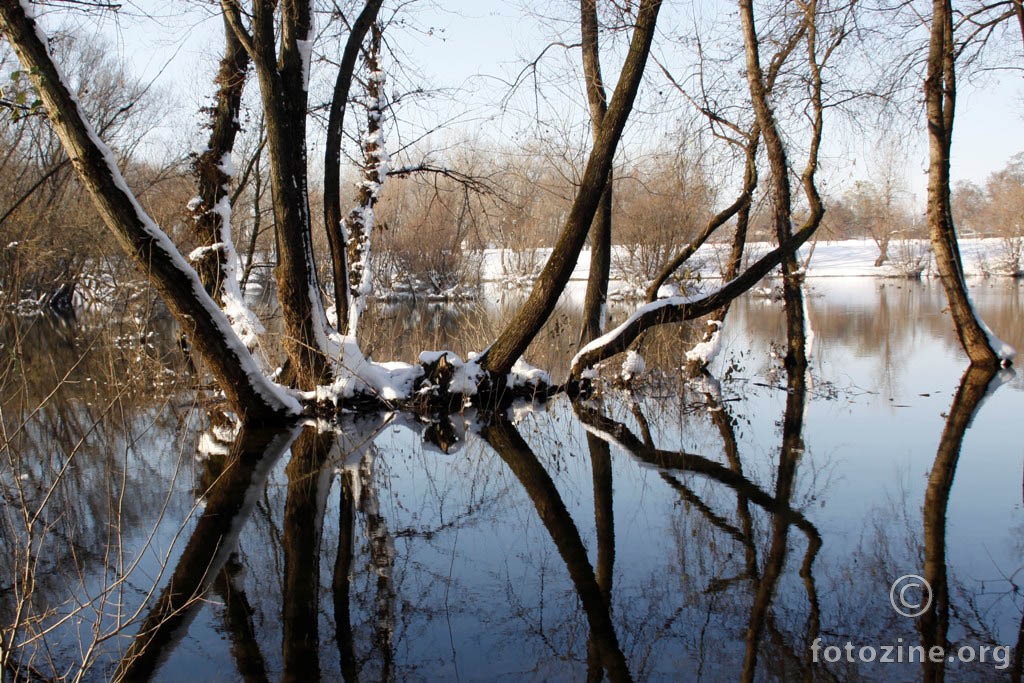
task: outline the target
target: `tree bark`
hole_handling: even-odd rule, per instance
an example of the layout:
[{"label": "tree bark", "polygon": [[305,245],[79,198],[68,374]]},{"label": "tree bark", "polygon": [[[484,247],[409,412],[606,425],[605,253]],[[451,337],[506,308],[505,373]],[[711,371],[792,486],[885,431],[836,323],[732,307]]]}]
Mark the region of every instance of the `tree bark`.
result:
[{"label": "tree bark", "polygon": [[568,281],[585,240],[611,170],[615,151],[642,79],[662,0],[642,0],[637,13],[637,23],[619,80],[584,172],[581,185],[562,231],[545,266],[526,301],[515,314],[482,359],[482,367],[494,375],[505,375],[521,356],[548,318]]},{"label": "tree bark", "polygon": [[[588,280],[583,309],[583,320],[580,338],[580,346],[601,335],[603,331],[610,273],[612,236],[613,173],[609,171],[596,213],[590,227],[591,258]],[[597,144],[599,133],[607,111],[607,97],[600,67],[599,34],[596,0],[580,0],[582,61],[590,114],[593,143]]]},{"label": "tree bark", "polygon": [[274,29],[277,3],[272,0],[253,0],[251,11],[251,34],[243,25],[238,0],[222,0],[221,5],[231,27],[253,62],[260,84],[261,102],[265,117],[276,234],[278,264],[275,273],[285,332],[283,340],[299,389],[310,390],[328,381],[331,373],[325,353],[327,326],[315,270],[307,189],[306,120],[308,100],[307,85],[311,54],[312,20],[310,3],[302,0],[281,0],[280,9],[281,36],[278,42]]},{"label": "tree bark", "polygon": [[972,365],[997,367],[1000,360],[975,313],[967,291],[950,202],[950,154],[956,97],[955,60],[953,38],[952,6],[950,0],[934,0],[924,91],[926,107],[929,145],[929,171],[927,213],[929,232],[937,269],[945,291],[958,338]]},{"label": "tree bark", "polygon": [[[227,200],[231,178],[225,171],[223,161],[232,154],[236,135],[240,128],[238,116],[250,58],[224,18],[225,50],[215,81],[217,88],[214,105],[210,112],[211,130],[206,150],[195,159],[192,166],[197,183],[199,202],[189,206],[194,218],[193,228],[200,245],[211,247],[222,244],[221,233],[225,216],[214,209]],[[227,254],[222,246],[209,249],[193,262],[206,291],[219,303],[223,305],[221,289]]]},{"label": "tree bark", "polygon": [[[777,239],[781,245],[792,232],[791,213],[792,197],[787,156],[774,113],[768,99],[768,92],[760,60],[760,51],[753,10],[753,0],[740,0],[739,4],[741,25],[744,44],[748,85],[755,116],[765,144],[765,149],[771,171],[771,187],[773,198],[773,220]],[[796,273],[799,267],[794,252],[784,255],[782,260],[783,286],[786,305],[787,335],[787,354],[785,360],[786,367],[791,368],[806,364],[802,293]]]},{"label": "tree bark", "polygon": [[248,420],[274,420],[298,408],[282,398],[274,385],[256,371],[251,355],[231,328],[227,318],[205,290],[198,276],[167,237],[138,204],[113,161],[113,155],[89,125],[51,58],[35,21],[27,15],[21,2],[2,2],[0,8],[3,31],[29,73],[55,130],[77,173],[104,222],[139,268],[145,272],[179,324],[192,340],[196,352],[206,362],[234,409]]},{"label": "tree bark", "polygon": [[385,102],[383,73],[380,69],[381,32],[379,26],[375,24],[371,28],[371,39],[366,58],[366,62],[369,73],[366,86],[368,102],[367,119],[367,130],[363,139],[363,156],[362,181],[358,186],[356,205],[345,218],[344,227],[346,239],[348,292],[347,297],[347,318],[342,320],[339,309],[338,327],[343,334],[356,335],[359,320],[372,286],[371,259],[372,233],[375,221],[374,211],[387,173],[387,159],[382,128]]}]

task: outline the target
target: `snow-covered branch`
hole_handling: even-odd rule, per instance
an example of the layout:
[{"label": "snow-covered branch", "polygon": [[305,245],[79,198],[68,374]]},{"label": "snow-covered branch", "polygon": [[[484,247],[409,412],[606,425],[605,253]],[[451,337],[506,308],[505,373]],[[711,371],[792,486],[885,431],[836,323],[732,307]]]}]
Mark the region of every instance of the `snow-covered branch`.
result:
[{"label": "snow-covered branch", "polygon": [[746,292],[778,265],[787,255],[792,254],[812,235],[817,226],[815,224],[803,228],[782,245],[767,253],[738,276],[710,294],[687,297],[677,296],[658,300],[641,306],[619,326],[583,347],[572,360],[570,373],[573,379],[580,379],[583,371],[608,358],[626,350],[641,333],[654,326],[699,318],[710,313]]}]

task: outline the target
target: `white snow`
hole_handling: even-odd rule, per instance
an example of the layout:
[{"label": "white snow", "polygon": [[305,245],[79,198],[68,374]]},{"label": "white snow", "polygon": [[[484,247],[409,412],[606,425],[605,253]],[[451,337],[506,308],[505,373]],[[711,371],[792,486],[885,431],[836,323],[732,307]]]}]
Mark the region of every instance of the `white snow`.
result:
[{"label": "white snow", "polygon": [[236,174],[236,169],[230,153],[224,153],[218,165],[218,169],[229,178],[234,178]]},{"label": "white snow", "polygon": [[506,416],[514,425],[518,425],[531,415],[544,410],[544,406],[536,402],[523,399],[516,399],[506,410]]},{"label": "white snow", "polygon": [[453,393],[460,393],[469,396],[476,394],[479,381],[483,372],[476,360],[476,354],[470,354],[470,358],[465,362],[457,355],[450,351],[436,351],[434,352],[422,352],[419,357],[421,363],[427,364],[435,362],[443,356],[447,357],[447,361],[452,364],[455,368],[448,390]]},{"label": "white snow", "polygon": [[226,245],[222,242],[218,242],[211,245],[199,246],[188,254],[188,261],[194,263],[209,253],[223,249]]},{"label": "white snow", "polygon": [[617,327],[587,344],[577,352],[570,364],[570,368],[575,369],[581,357],[585,354],[595,349],[600,348],[610,343],[638,318],[650,312],[669,306],[677,306],[693,302],[696,298],[678,296],[658,300],[641,306]]},{"label": "white snow", "polygon": [[302,63],[302,67],[303,89],[308,91],[308,87],[310,78],[310,73],[312,53],[312,40],[297,40],[296,45],[300,55]]},{"label": "white snow", "polygon": [[[936,275],[928,240],[892,241],[889,246],[890,261],[878,268],[873,265],[880,251],[873,240],[817,241],[805,277],[867,277],[900,278],[918,275],[931,278]],[[1008,248],[1006,240],[998,238],[962,238],[959,242],[965,273],[968,277],[1005,276],[1016,274],[1005,253]],[[536,249],[531,252],[489,248],[481,252],[483,281],[488,282],[502,282],[523,277],[516,265],[525,262],[543,264],[551,254],[551,248]],[[691,258],[688,266],[694,276],[704,280],[721,278],[720,265],[727,261],[731,245],[724,243],[705,243]],[[590,249],[582,249],[570,281],[585,281],[589,278]],[[752,257],[762,255],[776,245],[765,242],[750,242],[745,249]],[[613,248],[613,263],[627,261],[628,252],[624,246],[616,244]],[[798,259],[803,263],[810,253],[811,246],[805,243],[798,252]],[[678,295],[671,284],[665,284],[658,297]],[[526,278],[528,286],[535,273]]]},{"label": "white snow", "polygon": [[697,344],[690,350],[685,353],[685,357],[688,362],[698,362],[706,366],[717,356],[721,349],[721,322],[716,320],[708,320],[706,324],[716,328],[708,339]]},{"label": "white snow", "polygon": [[197,452],[203,456],[213,456],[217,455],[224,456],[228,456],[230,452],[230,445],[217,440],[210,434],[204,432],[200,437],[197,447]]},{"label": "white snow", "polygon": [[624,380],[628,381],[637,377],[645,371],[646,365],[642,356],[634,350],[631,349],[627,352],[621,368],[621,376]]},{"label": "white snow", "polygon": [[806,286],[802,286],[802,300],[803,316],[805,339],[805,358],[810,359],[813,352],[815,340],[815,335],[811,321],[809,307],[807,302],[809,295]]},{"label": "white snow", "polygon": [[1001,362],[1002,365],[1007,366],[1012,364],[1015,360],[1017,353],[1015,348],[998,337],[978,314],[971,301],[971,309],[983,332],[986,336],[991,347]]},{"label": "white snow", "polygon": [[722,398],[721,387],[719,380],[709,373],[704,372],[689,382],[695,390],[704,394],[714,403],[719,404]]},{"label": "white snow", "polygon": [[545,371],[531,365],[520,357],[513,366],[507,377],[507,383],[509,387],[531,386],[535,386],[541,383],[551,385],[551,380],[550,375]]}]

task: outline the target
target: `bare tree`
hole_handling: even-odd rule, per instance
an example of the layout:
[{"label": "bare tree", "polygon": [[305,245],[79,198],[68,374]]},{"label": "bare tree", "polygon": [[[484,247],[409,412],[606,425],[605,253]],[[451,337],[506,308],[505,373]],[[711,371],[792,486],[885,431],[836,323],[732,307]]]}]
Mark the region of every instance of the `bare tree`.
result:
[{"label": "bare tree", "polygon": [[616,149],[642,79],[661,4],[660,0],[642,0],[637,10],[637,19],[629,49],[617,84],[586,166],[579,190],[551,255],[527,299],[485,354],[481,365],[495,377],[507,374],[548,318],[567,283],[586,238],[606,184]]},{"label": "bare tree", "polygon": [[[591,260],[583,311],[583,321],[580,338],[581,345],[599,336],[603,331],[611,261],[613,182],[612,173],[610,170],[590,230]],[[597,0],[580,0],[581,50],[593,141],[596,146],[608,107],[604,83],[601,71]]]},{"label": "bare tree", "polygon": [[5,2],[0,5],[0,18],[4,32],[28,71],[63,145],[104,221],[125,249],[148,275],[183,328],[190,333],[199,354],[209,365],[232,404],[240,414],[253,419],[270,419],[299,409],[297,402],[286,396],[261,374],[245,346],[231,328],[225,315],[205,290],[195,271],[190,267],[164,232],[160,230],[139,204],[122,177],[109,150],[86,120],[50,56],[35,22],[21,3]]},{"label": "bare tree", "polygon": [[[815,183],[823,126],[822,70],[848,33],[845,23],[849,18],[848,10],[830,13],[835,23],[829,27],[827,43],[819,46],[819,10],[816,0],[801,5],[796,25],[786,37],[767,74],[761,66],[758,37],[751,0],[740,0],[740,12],[746,55],[748,84],[758,131],[767,151],[772,178],[773,220],[779,245],[749,266],[746,270],[713,292],[699,297],[669,297],[643,305],[616,329],[581,349],[571,363],[571,376],[577,380],[593,365],[627,349],[650,327],[698,318],[717,310],[750,288],[781,263],[786,282],[788,339],[787,366],[804,366],[806,362],[802,297],[795,252],[817,229],[825,212]],[[793,211],[787,151],[777,122],[769,102],[769,78],[801,43],[806,49],[807,114],[810,124],[807,160],[800,178],[809,210],[799,230],[792,232]],[[735,205],[738,211],[745,201],[742,195]],[[752,158],[755,148],[748,148],[748,159]]]},{"label": "bare tree", "polygon": [[938,271],[950,305],[950,310],[958,337],[972,364],[984,367],[1012,363],[1015,353],[1012,348],[996,338],[975,312],[968,293],[954,224],[950,199],[950,159],[956,98],[956,49],[954,41],[953,7],[950,0],[933,0],[924,89],[927,118],[929,149],[929,172],[927,214],[930,237]]}]

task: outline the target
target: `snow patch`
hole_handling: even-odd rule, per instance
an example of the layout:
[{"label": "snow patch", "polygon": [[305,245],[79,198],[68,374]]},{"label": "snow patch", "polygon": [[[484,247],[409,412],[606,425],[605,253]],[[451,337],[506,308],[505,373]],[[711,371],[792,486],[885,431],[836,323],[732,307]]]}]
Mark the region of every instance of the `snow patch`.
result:
[{"label": "snow patch", "polygon": [[645,371],[646,365],[642,356],[636,351],[631,349],[627,352],[621,368],[621,378],[628,381],[637,377]]},{"label": "snow patch", "polygon": [[549,373],[543,370],[531,365],[520,357],[513,366],[507,377],[507,383],[509,387],[532,386],[537,386],[541,384],[551,385],[551,379]]},{"label": "snow patch", "polygon": [[717,356],[721,349],[721,321],[713,320],[708,320],[707,324],[715,328],[708,340],[700,342],[685,354],[686,362],[698,362],[705,366],[707,365]]}]

